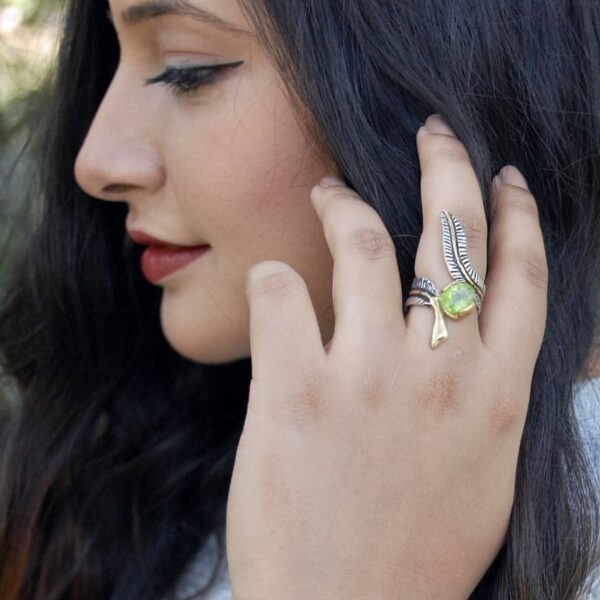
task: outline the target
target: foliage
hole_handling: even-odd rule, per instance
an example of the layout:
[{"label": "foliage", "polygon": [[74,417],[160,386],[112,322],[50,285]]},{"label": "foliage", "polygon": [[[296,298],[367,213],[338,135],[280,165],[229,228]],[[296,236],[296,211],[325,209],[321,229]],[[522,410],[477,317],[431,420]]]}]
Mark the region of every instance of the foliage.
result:
[{"label": "foliage", "polygon": [[[46,91],[53,70],[57,48],[60,14],[60,0],[0,0],[0,301],[3,297],[6,277],[15,256],[26,238],[26,229],[23,225],[29,217],[26,213],[28,203],[22,201],[31,191],[31,177],[35,159],[32,141],[45,107]],[[16,401],[17,393],[8,383],[0,379],[0,428]]]}]

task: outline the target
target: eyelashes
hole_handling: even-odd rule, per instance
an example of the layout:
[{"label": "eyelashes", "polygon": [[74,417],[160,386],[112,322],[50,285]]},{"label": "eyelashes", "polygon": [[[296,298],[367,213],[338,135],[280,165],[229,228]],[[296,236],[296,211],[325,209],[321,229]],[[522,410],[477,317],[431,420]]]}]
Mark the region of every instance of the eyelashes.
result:
[{"label": "eyelashes", "polygon": [[192,66],[168,67],[159,75],[144,81],[144,86],[160,83],[168,86],[172,88],[176,95],[182,95],[189,94],[201,87],[209,85],[215,82],[218,78],[222,71],[228,68],[234,68],[244,63],[244,61],[237,62],[212,66]]}]

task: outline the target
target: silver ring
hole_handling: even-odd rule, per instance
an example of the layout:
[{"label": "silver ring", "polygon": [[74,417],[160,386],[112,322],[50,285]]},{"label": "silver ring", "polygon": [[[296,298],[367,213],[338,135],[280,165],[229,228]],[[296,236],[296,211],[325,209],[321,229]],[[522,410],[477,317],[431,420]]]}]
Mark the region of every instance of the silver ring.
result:
[{"label": "silver ring", "polygon": [[435,316],[430,345],[433,350],[449,336],[444,318],[444,314],[453,319],[460,319],[471,313],[475,308],[480,313],[486,287],[483,280],[471,265],[467,252],[467,240],[462,226],[457,218],[447,210],[443,210],[440,214],[442,226],[442,247],[444,259],[449,273],[453,280],[438,291],[437,287],[430,279],[417,275],[413,280],[408,298],[405,303],[405,310],[412,306],[432,306]]}]

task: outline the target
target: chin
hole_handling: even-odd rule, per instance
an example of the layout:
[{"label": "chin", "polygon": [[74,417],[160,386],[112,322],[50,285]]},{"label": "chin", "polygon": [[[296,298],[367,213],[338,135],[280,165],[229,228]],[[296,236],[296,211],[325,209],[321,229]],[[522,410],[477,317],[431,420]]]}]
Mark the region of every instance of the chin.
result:
[{"label": "chin", "polygon": [[179,312],[179,314],[164,309],[163,303],[160,316],[161,327],[165,338],[168,343],[178,354],[193,362],[211,365],[224,364],[250,357],[250,345],[248,337],[233,334],[232,330],[219,328],[217,323],[203,322],[199,320],[192,322]]}]

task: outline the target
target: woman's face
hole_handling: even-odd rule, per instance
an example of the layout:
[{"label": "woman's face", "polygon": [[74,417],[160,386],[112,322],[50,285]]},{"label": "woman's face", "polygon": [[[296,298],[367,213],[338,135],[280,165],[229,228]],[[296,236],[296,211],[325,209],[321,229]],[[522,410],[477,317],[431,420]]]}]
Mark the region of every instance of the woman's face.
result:
[{"label": "woman's face", "polygon": [[[160,317],[165,337],[177,353],[201,363],[223,363],[250,356],[249,329],[249,308],[245,292],[245,273],[256,262],[273,259],[286,262],[306,280],[326,343],[333,335],[333,313],[331,307],[332,260],[319,219],[310,201],[310,190],[325,175],[337,173],[324,162],[303,134],[276,72],[259,45],[235,0],[152,1],[139,8],[136,0],[110,0],[110,9],[120,44],[120,64],[74,165],[77,182],[87,194],[102,200],[128,203],[127,229],[141,230],[169,243],[187,246],[210,244],[210,250],[201,257],[156,283],[163,289]],[[214,81],[185,94],[177,94],[172,84],[159,82],[143,86],[145,80],[160,75],[168,67],[212,65],[239,62],[244,64],[217,73]],[[228,32],[200,19],[194,9],[205,9],[247,33]],[[174,6],[183,14],[173,14]]]}]

